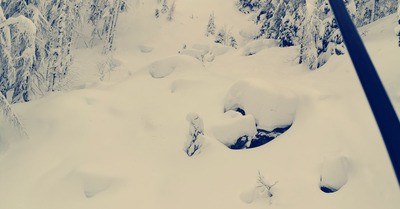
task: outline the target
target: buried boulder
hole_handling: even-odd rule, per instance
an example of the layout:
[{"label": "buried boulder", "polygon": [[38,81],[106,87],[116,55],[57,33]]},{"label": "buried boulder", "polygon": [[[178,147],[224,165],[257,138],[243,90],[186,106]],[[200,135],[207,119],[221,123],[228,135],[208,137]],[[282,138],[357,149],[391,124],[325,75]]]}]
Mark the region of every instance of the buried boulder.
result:
[{"label": "buried boulder", "polygon": [[[231,119],[233,122],[220,125],[225,129],[231,131],[217,131],[216,138],[231,149],[236,149],[253,148],[261,146],[269,142],[285,132],[290,128],[293,122],[297,106],[297,98],[291,93],[286,90],[275,88],[274,89],[261,87],[247,82],[238,82],[232,86],[227,95],[224,102],[224,113],[236,120]],[[236,114],[231,113],[236,111]]]},{"label": "buried boulder", "polygon": [[245,148],[250,146],[252,139],[257,135],[257,130],[255,125],[255,121],[254,117],[250,115],[248,116],[244,116],[237,112],[233,111],[227,111],[220,119],[217,125],[212,128],[212,132],[215,138],[222,143],[228,147],[232,149],[240,149]]}]

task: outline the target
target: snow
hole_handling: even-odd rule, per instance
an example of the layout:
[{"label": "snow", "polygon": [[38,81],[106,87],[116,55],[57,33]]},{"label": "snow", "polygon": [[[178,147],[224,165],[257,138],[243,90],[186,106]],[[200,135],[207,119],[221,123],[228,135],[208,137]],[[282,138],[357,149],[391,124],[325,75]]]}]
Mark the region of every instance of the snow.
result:
[{"label": "snow", "polygon": [[[77,50],[69,91],[51,93],[42,99],[12,106],[31,136],[29,140],[11,143],[7,150],[0,154],[0,208],[15,209],[74,209],[188,208],[252,208],[354,208],[373,209],[377,208],[396,209],[400,207],[399,190],[388,156],[371,112],[349,58],[345,56],[332,56],[325,66],[315,71],[309,71],[306,66],[298,65],[298,47],[266,48],[251,56],[243,56],[244,45],[249,41],[238,33],[252,24],[246,16],[236,11],[231,0],[176,0],[175,21],[166,21],[165,17],[153,18],[156,1],[136,1],[128,14],[121,14],[116,45],[115,59],[121,62],[105,81],[99,82],[96,76],[98,70],[95,62],[101,59],[90,50]],[[398,39],[393,32],[395,16],[390,16],[364,28],[366,45],[397,110],[400,111],[398,58],[400,53],[397,43]],[[230,150],[214,136],[214,129],[232,127],[230,131],[221,131],[222,135],[235,133],[241,130],[254,131],[249,125],[255,121],[266,129],[294,122],[289,130],[264,146],[246,150]],[[228,24],[238,41],[239,47],[236,51],[231,47],[212,61],[204,63],[190,56],[178,54],[184,44],[200,51],[196,44],[214,46],[213,39],[204,36],[209,15],[214,10],[217,29]],[[192,112],[198,114],[204,122],[204,146],[198,155],[189,158],[182,148],[187,140],[188,124],[185,117]],[[234,95],[247,111],[246,117],[234,112],[224,113],[224,105],[235,98],[228,95]],[[259,171],[269,185],[278,182],[273,188],[273,197],[267,199],[257,185]],[[320,190],[320,176],[336,185],[345,184],[338,192],[327,194]],[[270,105],[279,113],[270,118],[262,107]],[[148,46],[154,49],[148,53],[143,53],[140,46]]]}]

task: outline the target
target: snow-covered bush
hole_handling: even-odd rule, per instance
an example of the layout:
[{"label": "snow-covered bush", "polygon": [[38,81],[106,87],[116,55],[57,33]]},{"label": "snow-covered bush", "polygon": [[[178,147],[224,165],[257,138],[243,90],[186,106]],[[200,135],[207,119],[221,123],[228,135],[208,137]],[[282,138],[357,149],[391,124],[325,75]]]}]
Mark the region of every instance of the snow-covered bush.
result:
[{"label": "snow-covered bush", "polygon": [[250,191],[242,193],[240,197],[241,197],[242,201],[249,204],[258,201],[262,200],[267,201],[271,206],[273,198],[275,194],[275,189],[274,189],[278,182],[276,181],[273,183],[269,181],[262,175],[260,171],[258,173],[256,186],[252,189]]},{"label": "snow-covered bush", "polygon": [[204,139],[204,129],[203,120],[195,113],[189,113],[186,118],[186,119],[189,123],[189,133],[187,136],[187,141],[185,144],[184,149],[188,156],[192,156],[197,153],[201,152],[201,149],[203,145]]}]

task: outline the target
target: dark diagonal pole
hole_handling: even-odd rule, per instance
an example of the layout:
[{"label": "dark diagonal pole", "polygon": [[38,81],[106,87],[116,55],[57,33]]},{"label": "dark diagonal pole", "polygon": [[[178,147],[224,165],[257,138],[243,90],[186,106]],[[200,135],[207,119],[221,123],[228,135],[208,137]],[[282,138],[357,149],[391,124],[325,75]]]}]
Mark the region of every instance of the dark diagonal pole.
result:
[{"label": "dark diagonal pole", "polygon": [[353,23],[342,0],[329,0],[333,11],[339,26],[347,48],[358,76],[363,88],[386,146],[388,152],[399,184],[400,174],[400,124],[394,109],[390,100],[376,71],[373,64],[361,39],[356,28]]}]

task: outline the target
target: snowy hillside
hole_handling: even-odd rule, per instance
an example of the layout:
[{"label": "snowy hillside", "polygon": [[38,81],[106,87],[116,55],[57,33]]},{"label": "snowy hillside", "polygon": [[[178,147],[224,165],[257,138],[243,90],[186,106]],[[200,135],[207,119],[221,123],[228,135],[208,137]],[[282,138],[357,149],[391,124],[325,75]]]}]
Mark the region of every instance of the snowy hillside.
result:
[{"label": "snowy hillside", "polygon": [[[233,0],[176,0],[172,21],[168,19],[168,13],[155,17],[156,8],[161,11],[162,4],[155,0],[130,1],[128,11],[120,15],[115,41],[116,49],[113,55],[114,69],[109,72],[99,72],[98,61],[105,58],[95,54],[96,49],[75,49],[75,61],[72,65],[67,91],[50,93],[39,100],[11,105],[29,135],[29,139],[8,141],[8,149],[0,152],[0,209],[11,209],[130,209],[134,208],[153,209],[178,209],[182,208],[205,209],[250,209],[267,208],[284,209],[301,208],[400,209],[400,191],[380,134],[349,57],[333,55],[325,65],[318,70],[310,71],[307,66],[298,64],[300,46],[280,48],[275,40],[252,40],[258,28],[249,20],[249,16],[238,11]],[[400,52],[393,29],[398,20],[392,15],[361,28],[360,32],[396,109],[400,113],[400,72],[398,71]],[[237,47],[215,43],[215,36],[205,36],[209,17],[213,12],[217,31],[223,27],[237,41]],[[279,137],[261,146],[252,148],[252,138],[261,131]],[[191,145],[195,153],[189,158],[187,150]],[[239,143],[243,149],[232,149]],[[242,145],[237,141],[240,136],[244,140]],[[103,81],[98,81],[99,74],[103,74]],[[199,141],[190,144],[194,136]]]}]

